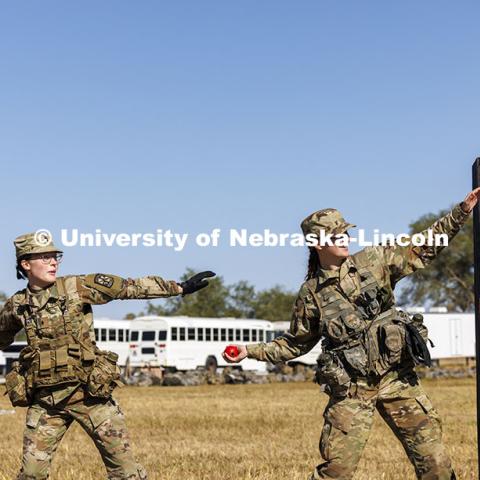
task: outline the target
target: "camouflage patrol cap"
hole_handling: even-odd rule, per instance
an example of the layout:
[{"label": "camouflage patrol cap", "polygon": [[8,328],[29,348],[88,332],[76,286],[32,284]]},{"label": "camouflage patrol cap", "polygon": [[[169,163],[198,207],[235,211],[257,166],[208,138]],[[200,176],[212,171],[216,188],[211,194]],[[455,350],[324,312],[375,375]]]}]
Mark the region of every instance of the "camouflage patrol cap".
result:
[{"label": "camouflage patrol cap", "polygon": [[313,213],[303,220],[301,224],[301,228],[304,235],[311,234],[320,235],[320,231],[324,231],[325,234],[338,234],[345,233],[350,228],[356,227],[356,225],[346,222],[338,210],[331,208],[320,210]]},{"label": "camouflage patrol cap", "polygon": [[54,245],[50,234],[46,231],[37,231],[37,232],[25,234],[18,237],[14,240],[14,243],[16,251],[16,257],[17,259],[26,255],[41,253],[49,253],[53,252],[64,253]]}]

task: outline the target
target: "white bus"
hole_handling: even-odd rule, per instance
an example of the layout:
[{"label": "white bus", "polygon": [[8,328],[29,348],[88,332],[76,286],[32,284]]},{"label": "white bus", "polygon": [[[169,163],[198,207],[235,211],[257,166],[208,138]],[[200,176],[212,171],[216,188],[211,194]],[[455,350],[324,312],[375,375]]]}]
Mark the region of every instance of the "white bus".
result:
[{"label": "white bus", "polygon": [[95,337],[98,348],[105,350],[114,352],[119,355],[118,366],[125,367],[129,354],[129,332],[131,321],[129,320],[113,320],[105,318],[94,319],[94,325]]},{"label": "white bus", "polygon": [[[270,341],[273,337],[272,323],[264,320],[248,319],[175,317],[144,316],[132,320],[130,326],[130,367],[163,367],[167,369],[186,370],[192,370],[201,367],[214,370],[218,367],[224,367],[228,365],[223,359],[221,354],[227,345],[236,343],[245,344]],[[266,371],[266,363],[250,359],[246,359],[235,367],[247,370]]]}]

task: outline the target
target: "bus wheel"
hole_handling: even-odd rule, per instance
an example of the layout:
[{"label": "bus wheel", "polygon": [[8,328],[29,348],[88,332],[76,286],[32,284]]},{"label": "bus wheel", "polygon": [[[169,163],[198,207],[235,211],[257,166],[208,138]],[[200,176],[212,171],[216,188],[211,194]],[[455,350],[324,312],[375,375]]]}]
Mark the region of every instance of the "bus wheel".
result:
[{"label": "bus wheel", "polygon": [[218,365],[215,356],[208,356],[205,363],[205,366],[207,370],[213,373],[215,373]]}]

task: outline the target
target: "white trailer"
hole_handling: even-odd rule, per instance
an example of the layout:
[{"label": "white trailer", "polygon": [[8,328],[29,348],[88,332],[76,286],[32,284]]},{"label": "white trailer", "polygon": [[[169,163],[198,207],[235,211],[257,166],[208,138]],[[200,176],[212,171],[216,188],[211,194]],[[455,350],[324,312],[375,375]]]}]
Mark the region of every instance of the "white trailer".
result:
[{"label": "white trailer", "polygon": [[436,347],[430,349],[431,357],[436,360],[460,358],[471,358],[475,357],[475,317],[474,313],[424,313],[424,322],[428,329],[430,338]]},{"label": "white trailer", "polygon": [[[213,369],[229,365],[223,359],[221,354],[228,344],[245,344],[271,341],[273,337],[272,323],[267,321],[251,319],[176,317],[145,316],[132,320],[130,326],[130,367],[159,367],[181,370],[192,370],[201,367]],[[250,359],[244,359],[237,367],[246,370],[266,371],[266,363]]]}]

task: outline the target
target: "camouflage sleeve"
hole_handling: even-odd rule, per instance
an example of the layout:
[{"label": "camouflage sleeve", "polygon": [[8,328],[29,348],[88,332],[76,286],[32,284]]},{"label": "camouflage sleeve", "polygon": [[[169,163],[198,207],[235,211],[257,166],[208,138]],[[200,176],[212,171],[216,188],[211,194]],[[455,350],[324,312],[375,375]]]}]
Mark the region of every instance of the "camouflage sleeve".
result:
[{"label": "camouflage sleeve", "polygon": [[310,294],[306,294],[301,289],[294,306],[289,331],[279,337],[268,343],[261,343],[246,345],[248,358],[252,358],[262,361],[268,361],[274,363],[290,360],[305,354],[309,351],[317,344],[321,337],[320,330],[320,313],[313,302]]},{"label": "camouflage sleeve", "polygon": [[103,304],[113,300],[138,299],[150,299],[174,296],[181,294],[181,287],[174,281],[165,280],[158,276],[148,276],[135,279],[125,279],[121,277],[108,274],[89,274],[89,275],[78,277],[78,282],[77,286],[80,296],[85,303],[96,304]]},{"label": "camouflage sleeve", "polygon": [[0,312],[0,350],[4,349],[13,343],[15,335],[23,328],[22,324],[14,314],[11,302],[8,299]]},{"label": "camouflage sleeve", "polygon": [[[445,247],[445,245],[428,245],[426,241],[425,245],[419,246],[410,245],[406,246],[394,245],[396,246],[374,247],[374,249],[389,269],[392,286],[394,285],[402,278],[414,272],[419,269],[425,268]],[[461,204],[457,204],[449,213],[439,219],[428,229],[420,233],[428,237],[428,231],[432,231],[433,237],[437,234],[446,234],[449,241],[453,239],[468,218],[469,213],[465,213],[461,207]]]}]

